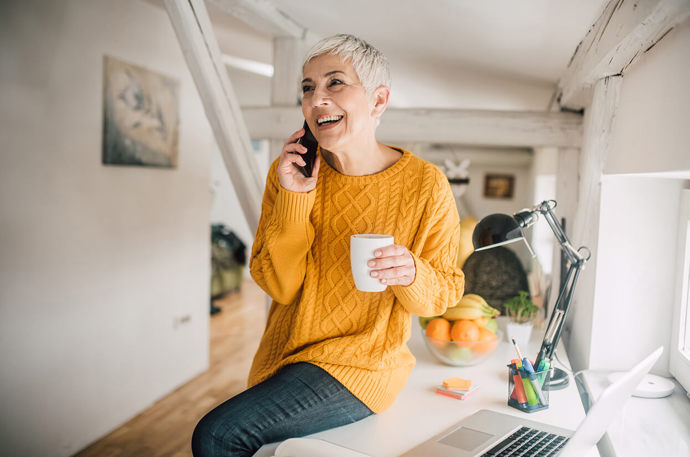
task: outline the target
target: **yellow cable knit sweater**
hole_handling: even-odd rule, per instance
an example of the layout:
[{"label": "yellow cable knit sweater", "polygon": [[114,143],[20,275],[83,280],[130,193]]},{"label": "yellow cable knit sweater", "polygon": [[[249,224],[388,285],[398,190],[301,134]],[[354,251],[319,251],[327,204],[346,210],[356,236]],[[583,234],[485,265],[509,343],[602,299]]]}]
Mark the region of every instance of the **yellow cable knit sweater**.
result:
[{"label": "yellow cable knit sweater", "polygon": [[[316,188],[309,193],[294,193],[281,187],[277,176],[277,159],[269,170],[262,206],[262,212],[251,255],[250,268],[252,277],[273,299],[264,333],[249,375],[250,387],[268,378],[285,365],[302,361],[310,362],[326,370],[373,411],[380,412],[390,406],[404,385],[416,361],[406,345],[410,336],[411,314],[423,316],[440,315],[462,297],[465,277],[456,266],[460,234],[459,216],[447,179],[436,166],[413,155],[401,149],[402,157],[383,172],[365,176],[345,176],[322,161]],[[349,251],[350,235],[359,233],[393,234],[395,243],[408,247],[415,261],[416,276],[410,286],[390,286],[382,293],[369,293],[356,290],[350,268]]]}]

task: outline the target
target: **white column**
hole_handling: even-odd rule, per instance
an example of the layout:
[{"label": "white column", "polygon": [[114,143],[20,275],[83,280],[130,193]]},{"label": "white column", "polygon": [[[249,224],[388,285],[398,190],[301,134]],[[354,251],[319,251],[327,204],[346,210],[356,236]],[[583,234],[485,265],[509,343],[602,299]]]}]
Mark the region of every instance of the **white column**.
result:
[{"label": "white column", "polygon": [[592,319],[595,295],[598,239],[603,165],[610,148],[612,133],[622,80],[622,76],[611,76],[599,80],[595,85],[592,101],[584,116],[584,134],[579,163],[579,180],[574,219],[570,238],[575,247],[586,246],[591,250],[592,256],[580,276],[568,317],[569,336],[566,342],[574,369],[580,369],[588,366],[591,352]]}]

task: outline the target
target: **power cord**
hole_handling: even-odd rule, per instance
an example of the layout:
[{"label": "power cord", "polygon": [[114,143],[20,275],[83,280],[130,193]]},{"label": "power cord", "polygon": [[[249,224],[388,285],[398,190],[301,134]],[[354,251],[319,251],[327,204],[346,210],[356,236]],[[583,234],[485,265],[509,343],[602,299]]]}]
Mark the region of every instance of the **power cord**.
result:
[{"label": "power cord", "polygon": [[558,351],[554,349],[554,355],[559,364],[562,370],[566,372],[572,376],[576,384],[578,392],[580,396],[581,402],[586,414],[588,413],[593,403],[593,401],[590,396],[589,391],[584,383],[584,380],[579,377],[580,374],[586,371],[585,369],[573,372],[570,366],[565,364],[558,356]]}]

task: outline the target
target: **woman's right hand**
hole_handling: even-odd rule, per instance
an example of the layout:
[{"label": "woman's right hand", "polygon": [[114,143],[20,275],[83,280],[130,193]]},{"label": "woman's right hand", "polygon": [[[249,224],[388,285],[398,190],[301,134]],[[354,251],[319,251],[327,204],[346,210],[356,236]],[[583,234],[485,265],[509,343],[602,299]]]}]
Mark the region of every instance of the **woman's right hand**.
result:
[{"label": "woman's right hand", "polygon": [[307,148],[297,142],[305,133],[305,129],[301,129],[292,134],[283,147],[277,169],[279,180],[282,187],[289,191],[305,193],[315,189],[320,165],[320,156],[317,154],[313,168],[311,177],[307,178],[301,172],[293,163],[302,166],[306,165],[306,163],[300,154],[307,152]]}]

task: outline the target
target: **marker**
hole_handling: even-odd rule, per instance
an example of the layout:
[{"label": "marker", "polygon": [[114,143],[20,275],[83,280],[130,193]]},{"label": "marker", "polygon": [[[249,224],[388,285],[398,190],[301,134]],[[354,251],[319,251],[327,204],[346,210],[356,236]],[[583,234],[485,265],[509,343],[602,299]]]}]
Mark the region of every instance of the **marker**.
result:
[{"label": "marker", "polygon": [[538,376],[540,386],[543,387],[545,380],[546,377],[551,367],[549,361],[545,360],[541,360],[537,368],[537,378]]},{"label": "marker", "polygon": [[[522,361],[523,368],[527,375],[537,397],[540,404],[546,405],[546,403],[533,367],[530,361],[526,357],[522,357],[516,342],[512,339],[513,344],[518,355],[518,356]],[[529,392],[528,397],[529,399]]]},{"label": "marker", "polygon": [[513,376],[514,386],[512,397],[519,403],[521,407],[526,407],[528,402],[526,396],[524,389],[523,382],[518,370],[520,361],[514,358],[511,362],[511,375]]}]

